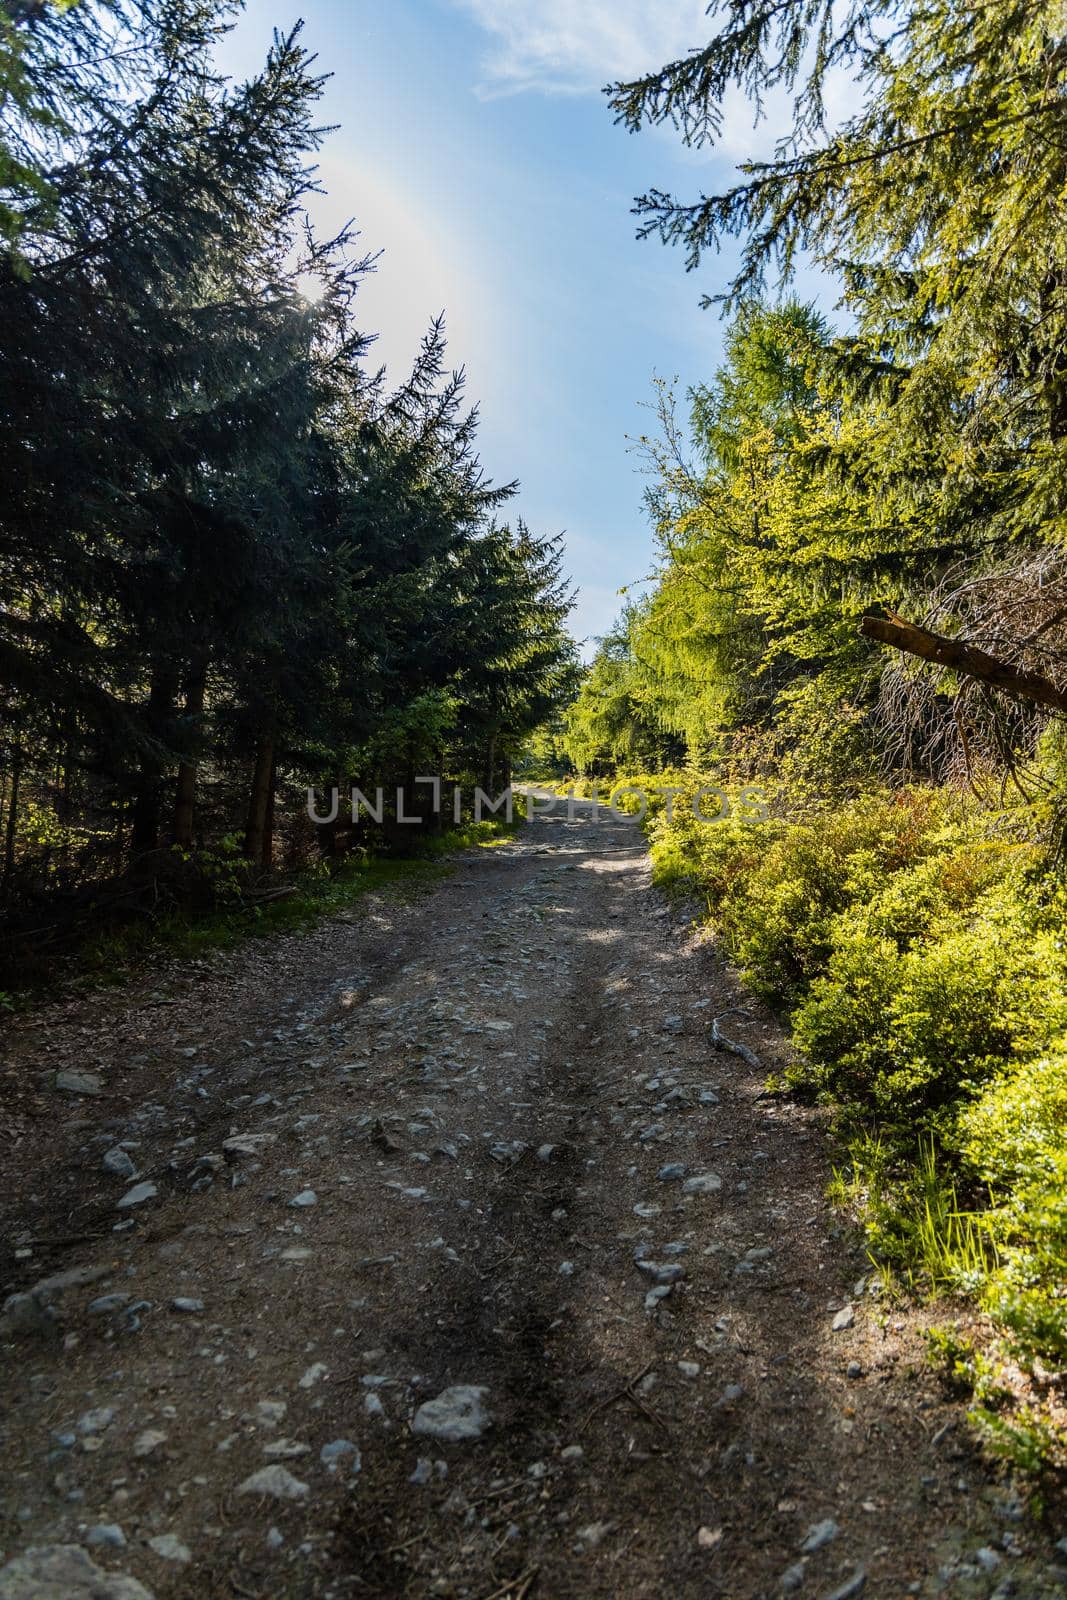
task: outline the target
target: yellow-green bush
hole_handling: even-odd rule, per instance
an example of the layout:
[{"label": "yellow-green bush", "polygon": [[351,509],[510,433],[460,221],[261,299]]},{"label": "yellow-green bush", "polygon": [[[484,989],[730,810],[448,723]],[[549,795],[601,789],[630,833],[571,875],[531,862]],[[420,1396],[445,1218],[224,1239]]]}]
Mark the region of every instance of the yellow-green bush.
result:
[{"label": "yellow-green bush", "polygon": [[832,1099],[851,1147],[841,1192],[864,1207],[874,1250],[939,1288],[951,1283],[978,1294],[1005,1329],[1017,1357],[1062,1360],[1067,1352],[1067,894],[1045,869],[1043,850],[1028,839],[1028,818],[992,817],[942,791],[879,792],[760,825],[700,823],[680,805],[671,820],[661,808],[648,825],[658,880],[703,888],[720,941],[751,984],[789,1010],[797,1056],[789,1081]]},{"label": "yellow-green bush", "polygon": [[1067,1144],[1067,1038],[1059,1038],[1054,1048],[1038,1058],[1020,1061],[989,1084],[979,1098],[962,1112],[959,1121],[959,1143],[963,1158],[981,1179],[999,1193],[1020,1182],[1056,1174]]}]

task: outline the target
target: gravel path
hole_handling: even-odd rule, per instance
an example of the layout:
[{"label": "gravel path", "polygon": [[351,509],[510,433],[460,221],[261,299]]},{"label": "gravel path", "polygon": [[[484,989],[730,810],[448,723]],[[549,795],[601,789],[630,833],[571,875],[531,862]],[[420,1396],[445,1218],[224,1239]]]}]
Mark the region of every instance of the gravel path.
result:
[{"label": "gravel path", "polygon": [[[962,1418],[923,1363],[919,1315],[881,1299],[861,1253],[824,1204],[829,1155],[818,1115],[762,1093],[786,1046],[779,1029],[654,892],[638,829],[587,805],[533,822],[503,846],[465,853],[447,881],[407,896],[381,894],[305,936],[285,936],[17,1020],[8,1033],[5,1068],[35,1093],[8,1118],[3,1267],[7,1304],[0,1446],[0,1600],[199,1600],[203,1597],[473,1596],[477,1600],[871,1595],[1029,1596],[1062,1593],[1054,1553],[970,1450]],[[761,1067],[710,1043],[713,1018]]]}]

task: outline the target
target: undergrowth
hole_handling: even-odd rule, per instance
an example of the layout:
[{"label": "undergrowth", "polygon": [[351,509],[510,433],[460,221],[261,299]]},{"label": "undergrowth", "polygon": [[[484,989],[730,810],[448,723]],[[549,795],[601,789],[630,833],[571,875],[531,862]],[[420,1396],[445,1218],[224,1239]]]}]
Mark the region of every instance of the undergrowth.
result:
[{"label": "undergrowth", "polygon": [[[363,853],[335,865],[321,861],[286,879],[294,892],[261,902],[243,897],[242,864],[236,853],[220,850],[209,865],[216,887],[216,905],[193,912],[174,910],[103,933],[85,943],[69,963],[68,977],[89,986],[123,982],[136,963],[162,957],[194,958],[233,947],[248,939],[307,929],[329,916],[340,914],[366,894],[387,887],[403,895],[446,875],[450,869],[442,858],[464,848],[490,848],[506,840],[522,822],[522,806],[517,798],[515,822],[484,818],[418,841],[417,854],[406,857]],[[12,1010],[33,1004],[37,992],[31,989],[15,994],[0,994],[0,1007]]]},{"label": "undergrowth", "polygon": [[[787,1013],[795,1051],[782,1088],[831,1104],[843,1156],[831,1182],[831,1197],[862,1220],[872,1260],[912,1291],[960,1298],[995,1333],[972,1385],[974,1423],[990,1446],[1030,1473],[1066,1468],[1067,1272],[1067,889],[1047,859],[1045,820],[1027,808],[993,814],[949,791],[921,788],[864,793],[790,814],[786,797],[768,788],[768,820],[754,822],[741,803],[714,826],[699,820],[688,800],[703,781],[694,773],[627,778],[633,786],[684,785],[671,810],[654,800],[647,823],[657,882],[703,896],[719,940],[750,986]],[[1000,1369],[1018,1374],[1014,1407],[991,1407]]]}]

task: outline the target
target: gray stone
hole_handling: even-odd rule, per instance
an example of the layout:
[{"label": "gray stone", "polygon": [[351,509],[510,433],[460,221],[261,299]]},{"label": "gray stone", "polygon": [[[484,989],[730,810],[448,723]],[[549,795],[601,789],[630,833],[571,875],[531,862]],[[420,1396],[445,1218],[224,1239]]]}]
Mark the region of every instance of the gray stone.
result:
[{"label": "gray stone", "polygon": [[238,1486],[237,1493],[241,1495],[263,1495],[293,1501],[305,1499],[309,1493],[309,1486],[296,1479],[286,1468],[276,1464],[261,1469],[248,1477]]},{"label": "gray stone", "polygon": [[87,1308],[89,1315],[98,1316],[111,1315],[122,1309],[128,1304],[131,1297],[124,1293],[112,1293],[93,1300]]},{"label": "gray stone", "polygon": [[799,1547],[801,1553],[810,1554],[822,1548],[836,1538],[839,1531],[838,1524],[832,1518],[827,1518],[809,1527]]},{"label": "gray stone", "polygon": [[153,1182],[146,1181],[138,1184],[126,1192],[117,1202],[117,1207],[123,1209],[139,1205],[158,1196],[157,1186]]},{"label": "gray stone", "polygon": [[107,1151],[102,1159],[102,1169],[106,1172],[126,1179],[131,1178],[136,1174],[136,1168],[134,1162],[126,1151],[120,1147],[115,1147]]},{"label": "gray stone", "polygon": [[686,1164],[679,1162],[667,1163],[657,1172],[657,1178],[661,1181],[667,1182],[680,1180],[684,1178],[687,1170]]},{"label": "gray stone", "polygon": [[200,1299],[184,1297],[176,1297],[171,1302],[171,1309],[179,1313],[200,1315],[205,1311],[205,1302]]},{"label": "gray stone", "polygon": [[77,1420],[77,1432],[83,1436],[95,1435],[107,1429],[115,1419],[115,1409],[111,1407],[99,1407],[87,1411]]},{"label": "gray stone", "polygon": [[411,1425],[413,1433],[453,1442],[458,1442],[480,1438],[491,1423],[482,1403],[489,1392],[486,1387],[471,1385],[456,1385],[445,1389],[435,1398],[422,1404],[417,1410]]},{"label": "gray stone", "polygon": [[415,1469],[409,1477],[408,1482],[416,1486],[424,1486],[432,1481],[432,1462],[426,1458],[420,1458],[417,1462]]},{"label": "gray stone", "polygon": [[652,1278],[656,1284],[674,1284],[685,1277],[685,1269],[679,1262],[663,1263],[647,1260],[639,1260],[636,1264],[639,1270]]},{"label": "gray stone", "polygon": [[91,1266],[72,1269],[43,1279],[26,1291],[11,1295],[4,1301],[0,1316],[5,1332],[29,1334],[55,1331],[58,1304],[67,1292],[88,1286],[109,1276],[113,1269],[107,1266]]},{"label": "gray stone", "polygon": [[147,1429],[138,1434],[133,1442],[132,1453],[135,1458],[142,1459],[146,1458],[167,1442],[168,1434],[157,1430]]},{"label": "gray stone", "polygon": [[782,1574],[779,1580],[779,1585],[783,1593],[792,1593],[801,1587],[804,1581],[806,1571],[805,1562],[798,1562],[786,1569]]},{"label": "gray stone", "polygon": [[119,1525],[102,1523],[90,1527],[86,1535],[85,1542],[91,1547],[101,1547],[120,1548],[125,1546],[127,1542],[123,1529]]},{"label": "gray stone", "polygon": [[851,1577],[825,1597],[825,1600],[853,1600],[853,1597],[861,1593],[866,1583],[866,1573],[864,1568],[857,1567]]},{"label": "gray stone", "polygon": [[846,1374],[849,1379],[855,1380],[860,1378],[864,1375],[861,1363],[855,1360],[850,1360],[846,1369]]},{"label": "gray stone", "polygon": [[162,1559],[183,1564],[188,1563],[191,1559],[191,1550],[172,1533],[167,1533],[149,1538],[147,1542],[150,1549]]},{"label": "gray stone", "polygon": [[318,1202],[318,1198],[315,1192],[310,1188],[299,1193],[289,1201],[289,1206],[293,1208],[303,1209],[315,1206]]},{"label": "gray stone", "polygon": [[51,1545],[30,1549],[0,1569],[0,1600],[153,1600],[152,1593],[136,1580],[123,1574],[106,1572],[95,1564],[81,1547],[74,1545]]},{"label": "gray stone", "polygon": [[262,1155],[264,1151],[276,1142],[276,1135],[272,1133],[254,1133],[231,1136],[222,1142],[222,1148],[225,1159],[232,1163],[247,1159],[254,1159]]},{"label": "gray stone", "polygon": [[854,1309],[851,1302],[836,1313],[832,1322],[832,1330],[836,1332],[845,1330],[851,1327],[855,1319]]},{"label": "gray stone", "polygon": [[709,1194],[719,1191],[722,1186],[721,1177],[711,1171],[702,1174],[698,1174],[686,1180],[683,1185],[683,1194]]},{"label": "gray stone", "polygon": [[62,1070],[55,1073],[54,1086],[57,1091],[88,1097],[99,1097],[103,1092],[103,1085],[101,1075],[94,1073],[75,1070]]},{"label": "gray stone", "polygon": [[681,1360],[677,1363],[678,1369],[682,1376],[691,1381],[699,1377],[701,1369],[698,1363],[685,1360]]},{"label": "gray stone", "polygon": [[338,1467],[347,1461],[350,1473],[354,1475],[361,1470],[361,1455],[359,1449],[353,1442],[346,1439],[337,1439],[322,1446],[319,1457],[321,1463],[332,1473],[337,1471]]}]

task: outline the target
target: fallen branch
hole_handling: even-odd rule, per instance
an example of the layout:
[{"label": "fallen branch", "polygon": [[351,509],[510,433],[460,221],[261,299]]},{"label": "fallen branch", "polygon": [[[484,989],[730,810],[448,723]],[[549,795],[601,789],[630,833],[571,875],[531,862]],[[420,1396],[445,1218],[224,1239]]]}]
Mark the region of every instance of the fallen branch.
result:
[{"label": "fallen branch", "polygon": [[966,642],[930,632],[899,617],[883,618],[870,616],[861,619],[859,632],[864,637],[891,646],[926,661],[947,667],[983,682],[1014,696],[1059,712],[1067,712],[1067,693],[1041,674],[1017,668]]},{"label": "fallen branch", "polygon": [[747,1018],[751,1014],[740,1008],[731,1008],[713,1018],[711,1030],[711,1043],[717,1049],[737,1055],[756,1071],[763,1071],[763,1065],[759,1057],[745,1045],[733,1040],[721,1032],[720,1023],[725,1017],[736,1015]]},{"label": "fallen branch", "polygon": [[506,1582],[494,1590],[484,1600],[504,1600],[508,1596],[514,1596],[514,1600],[525,1600],[539,1572],[540,1567],[532,1567],[523,1574]]},{"label": "fallen branch", "polygon": [[578,1431],[578,1436],[582,1435],[592,1420],[601,1410],[605,1410],[621,1400],[628,1400],[651,1421],[655,1423],[669,1434],[670,1428],[666,1421],[635,1393],[635,1386],[653,1369],[654,1361],[648,1363],[643,1369],[625,1382],[622,1387],[593,1406]]}]

